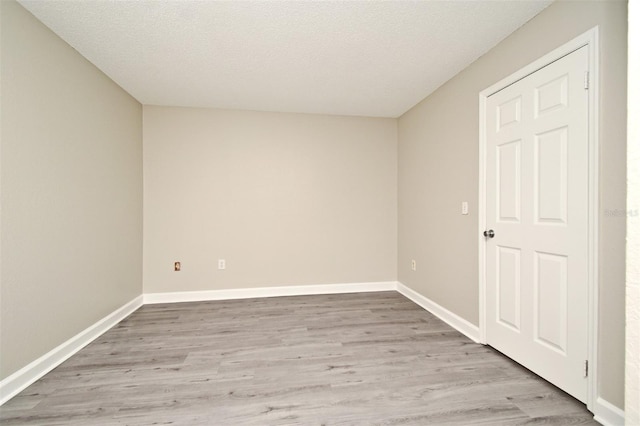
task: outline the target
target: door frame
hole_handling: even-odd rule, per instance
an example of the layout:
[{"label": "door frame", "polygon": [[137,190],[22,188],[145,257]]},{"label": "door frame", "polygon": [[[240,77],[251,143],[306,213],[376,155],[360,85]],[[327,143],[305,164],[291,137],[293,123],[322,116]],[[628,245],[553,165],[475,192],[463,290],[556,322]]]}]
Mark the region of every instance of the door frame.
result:
[{"label": "door frame", "polygon": [[486,229],[486,108],[488,97],[578,49],[587,46],[588,50],[588,70],[589,74],[588,107],[588,216],[588,322],[587,327],[588,349],[587,408],[593,412],[596,405],[598,394],[598,282],[598,274],[599,172],[599,47],[599,28],[596,26],[484,90],[479,93],[479,185],[478,218],[479,288],[479,320],[480,342],[486,345],[486,314],[486,243],[482,231]]}]

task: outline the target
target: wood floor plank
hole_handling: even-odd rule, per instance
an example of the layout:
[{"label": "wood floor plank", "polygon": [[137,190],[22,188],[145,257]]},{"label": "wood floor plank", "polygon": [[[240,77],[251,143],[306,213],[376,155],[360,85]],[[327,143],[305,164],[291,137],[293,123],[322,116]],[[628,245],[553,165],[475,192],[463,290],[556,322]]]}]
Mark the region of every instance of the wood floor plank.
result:
[{"label": "wood floor plank", "polygon": [[539,425],[596,425],[585,406],[485,345],[473,342],[396,292],[289,297],[172,304],[145,305],[0,408],[1,425],[302,425]]}]

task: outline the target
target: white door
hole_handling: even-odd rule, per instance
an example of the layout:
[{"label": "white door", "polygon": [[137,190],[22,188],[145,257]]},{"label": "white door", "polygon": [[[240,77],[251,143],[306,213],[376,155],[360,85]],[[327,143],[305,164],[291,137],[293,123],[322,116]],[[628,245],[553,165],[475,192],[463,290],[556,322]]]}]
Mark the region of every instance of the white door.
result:
[{"label": "white door", "polygon": [[583,402],[587,399],[587,382],[585,368],[587,358],[588,282],[588,95],[585,86],[585,76],[588,69],[588,50],[583,47],[492,95],[487,99],[486,116],[486,226],[495,236],[486,236],[486,333],[487,343]]}]

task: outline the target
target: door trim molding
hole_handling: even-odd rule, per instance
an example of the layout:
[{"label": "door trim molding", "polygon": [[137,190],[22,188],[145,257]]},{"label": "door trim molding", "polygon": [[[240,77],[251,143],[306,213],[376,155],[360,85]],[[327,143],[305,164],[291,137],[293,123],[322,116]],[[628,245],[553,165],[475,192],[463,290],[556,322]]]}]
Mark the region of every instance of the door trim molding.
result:
[{"label": "door trim molding", "polygon": [[479,160],[478,239],[479,267],[479,316],[480,342],[486,345],[486,244],[481,232],[485,229],[486,221],[486,123],[485,125],[487,98],[499,91],[580,48],[587,46],[588,50],[589,87],[588,96],[588,146],[589,153],[588,166],[589,170],[588,209],[588,300],[588,348],[589,374],[587,386],[587,408],[593,413],[597,406],[599,384],[598,379],[598,268],[599,176],[599,106],[599,28],[596,26],[565,44],[487,88],[479,93]]}]

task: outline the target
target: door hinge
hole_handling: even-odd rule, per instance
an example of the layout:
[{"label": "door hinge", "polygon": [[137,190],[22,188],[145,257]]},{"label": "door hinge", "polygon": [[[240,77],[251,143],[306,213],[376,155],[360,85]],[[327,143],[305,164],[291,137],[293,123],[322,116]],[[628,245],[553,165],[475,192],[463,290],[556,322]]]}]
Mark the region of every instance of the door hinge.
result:
[{"label": "door hinge", "polygon": [[584,89],[587,90],[589,89],[589,71],[585,71],[584,74]]},{"label": "door hinge", "polygon": [[585,360],[584,367],[584,377],[588,377],[589,371],[589,365],[588,360]]}]

